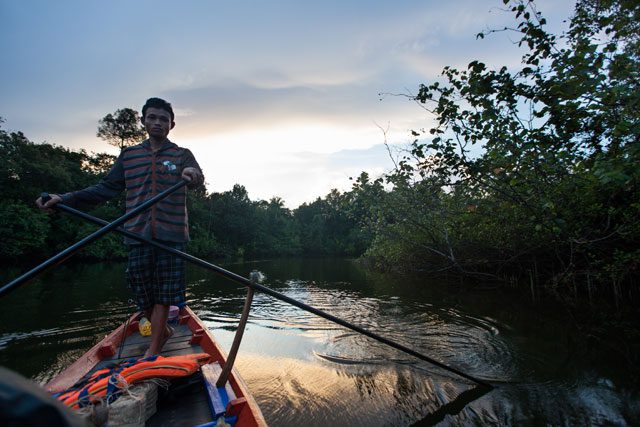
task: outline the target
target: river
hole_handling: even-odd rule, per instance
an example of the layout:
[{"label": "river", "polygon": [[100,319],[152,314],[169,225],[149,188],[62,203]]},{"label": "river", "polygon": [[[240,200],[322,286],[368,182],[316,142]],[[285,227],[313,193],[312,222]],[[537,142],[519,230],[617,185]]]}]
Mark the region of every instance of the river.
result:
[{"label": "river", "polygon": [[[618,355],[606,348],[599,348],[576,333],[567,312],[549,302],[536,302],[509,289],[484,289],[433,279],[399,277],[371,272],[349,259],[291,259],[224,264],[226,268],[246,277],[254,269],[264,274],[264,284],[288,296],[370,330],[446,364],[497,386],[489,393],[478,393],[470,381],[265,295],[257,293],[236,365],[257,401],[268,423],[274,426],[399,426],[415,424],[465,425],[640,425],[640,387],[632,381]],[[122,322],[135,310],[123,283],[123,263],[62,266],[11,293],[0,301],[0,364],[43,384]],[[210,328],[228,351],[244,302],[245,290],[232,282],[194,267],[188,272],[188,304]],[[17,276],[21,271],[11,269],[0,274],[1,284]]]}]

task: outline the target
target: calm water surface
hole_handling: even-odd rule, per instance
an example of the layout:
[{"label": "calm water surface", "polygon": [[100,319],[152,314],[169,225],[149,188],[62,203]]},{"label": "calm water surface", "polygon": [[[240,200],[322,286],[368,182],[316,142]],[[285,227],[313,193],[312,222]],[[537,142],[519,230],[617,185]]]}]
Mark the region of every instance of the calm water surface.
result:
[{"label": "calm water surface", "polygon": [[[350,426],[430,424],[457,425],[635,425],[640,424],[640,388],[631,381],[623,365],[608,350],[589,347],[587,353],[581,337],[573,335],[569,320],[558,307],[532,303],[523,297],[502,292],[476,290],[435,280],[401,278],[371,273],[348,260],[325,260],[281,260],[231,264],[224,267],[246,277],[255,268],[266,276],[264,284],[293,298],[371,330],[449,365],[495,384],[497,389],[482,395],[468,381],[267,296],[257,293],[236,365],[261,408],[268,423],[274,426]],[[123,284],[123,263],[61,267],[0,300],[0,363],[44,384],[130,315],[134,308],[128,301],[129,295]],[[225,349],[229,349],[243,304],[246,290],[226,280],[195,268],[189,272],[189,305],[210,328]],[[19,275],[19,269],[0,274],[1,284]]]}]

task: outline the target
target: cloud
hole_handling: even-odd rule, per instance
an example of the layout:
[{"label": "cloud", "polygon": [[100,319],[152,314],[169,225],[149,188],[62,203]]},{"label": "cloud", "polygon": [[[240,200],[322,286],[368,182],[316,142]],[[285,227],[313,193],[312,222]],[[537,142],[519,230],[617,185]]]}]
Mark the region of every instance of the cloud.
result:
[{"label": "cloud", "polygon": [[165,94],[176,106],[187,106],[191,114],[178,123],[176,132],[186,131],[182,136],[189,137],[198,133],[203,134],[253,131],[258,132],[284,126],[293,128],[312,125],[334,127],[369,127],[374,122],[381,122],[401,120],[425,114],[421,110],[405,99],[399,99],[380,101],[379,93],[385,87],[352,85],[338,86],[292,86],[277,88],[266,88],[235,81],[226,81],[207,87],[172,91]]},{"label": "cloud", "polygon": [[[349,185],[348,177],[368,168],[380,172],[388,158],[381,144],[386,139],[379,127],[387,128],[386,141],[394,145],[408,142],[410,129],[428,128],[432,117],[405,97],[382,96],[378,93],[415,94],[419,84],[434,80],[445,65],[462,67],[475,58],[491,64],[515,64],[521,57],[505,33],[475,41],[476,32],[514,22],[511,14],[499,11],[500,2],[411,0],[393,2],[276,0],[269,2],[255,2],[248,6],[232,2],[114,1],[106,4],[76,1],[55,2],[32,0],[28,2],[0,2],[4,22],[0,30],[0,46],[6,66],[0,67],[0,115],[8,119],[3,128],[23,131],[30,139],[95,151],[117,151],[94,136],[99,118],[124,106],[139,109],[146,98],[159,95],[173,103],[178,123],[170,138],[194,150],[216,192],[239,182],[264,199],[276,194],[293,204],[325,193],[333,186]],[[538,0],[540,10],[564,15],[571,2]],[[556,26],[560,21],[547,16]]]}]

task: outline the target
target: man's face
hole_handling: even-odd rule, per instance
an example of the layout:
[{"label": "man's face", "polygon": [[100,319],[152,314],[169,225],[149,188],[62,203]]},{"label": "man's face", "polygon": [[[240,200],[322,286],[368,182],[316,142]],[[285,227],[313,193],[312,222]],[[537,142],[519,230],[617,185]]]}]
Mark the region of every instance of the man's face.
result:
[{"label": "man's face", "polygon": [[173,128],[174,124],[171,120],[170,113],[162,109],[150,107],[146,110],[146,114],[144,118],[144,125],[150,137],[158,139],[162,139],[166,138],[172,128]]}]

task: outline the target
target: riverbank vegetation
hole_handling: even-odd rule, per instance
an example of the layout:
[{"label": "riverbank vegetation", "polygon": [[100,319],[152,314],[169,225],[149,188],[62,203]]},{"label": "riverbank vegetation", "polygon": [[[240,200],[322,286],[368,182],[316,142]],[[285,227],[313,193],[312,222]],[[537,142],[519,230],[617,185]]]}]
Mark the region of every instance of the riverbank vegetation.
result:
[{"label": "riverbank vegetation", "polygon": [[[546,20],[530,1],[503,1],[515,18],[515,28],[478,34],[479,39],[504,31],[514,38],[524,51],[520,66],[492,69],[476,59],[463,70],[446,67],[440,80],[422,85],[415,99],[437,120],[432,128],[414,132],[416,139],[409,152],[399,160],[394,171],[373,183],[361,182],[357,187],[362,194],[373,193],[377,200],[367,218],[375,238],[367,253],[381,266],[447,270],[480,277],[488,275],[531,287],[533,293],[538,287],[591,297],[598,292],[612,295],[616,305],[637,301],[640,263],[640,113],[640,4],[630,1],[578,1],[568,32],[557,36],[545,31]],[[384,192],[374,186],[385,183],[393,186],[393,191]]]},{"label": "riverbank vegetation", "polygon": [[[435,123],[432,128],[413,131],[414,143],[394,159],[394,168],[382,177],[371,177],[362,172],[348,192],[335,191],[292,210],[285,207],[283,199],[253,200],[240,183],[227,192],[209,193],[203,188],[188,195],[192,240],[189,251],[204,258],[287,256],[297,255],[362,257],[379,269],[459,275],[524,287],[535,296],[543,291],[571,298],[581,295],[591,300],[606,299],[618,307],[637,307],[640,266],[640,107],[640,5],[633,0],[580,0],[565,34],[548,34],[545,19],[530,1],[503,2],[515,18],[514,28],[480,33],[477,38],[495,37],[506,31],[524,49],[520,66],[494,69],[475,59],[464,70],[446,67],[439,80],[422,84],[417,95],[403,95],[423,106]],[[57,145],[31,143],[24,134],[0,130],[0,186],[4,202],[0,208],[1,259],[6,262],[42,259],[88,234],[92,226],[61,216],[48,217],[35,209],[33,202],[40,191],[63,192],[88,186],[105,174],[114,160],[110,155],[71,151]],[[85,259],[111,259],[125,256],[120,237],[111,234],[78,254]],[[122,199],[97,208],[92,214],[107,219],[117,217],[123,210]]]}]

